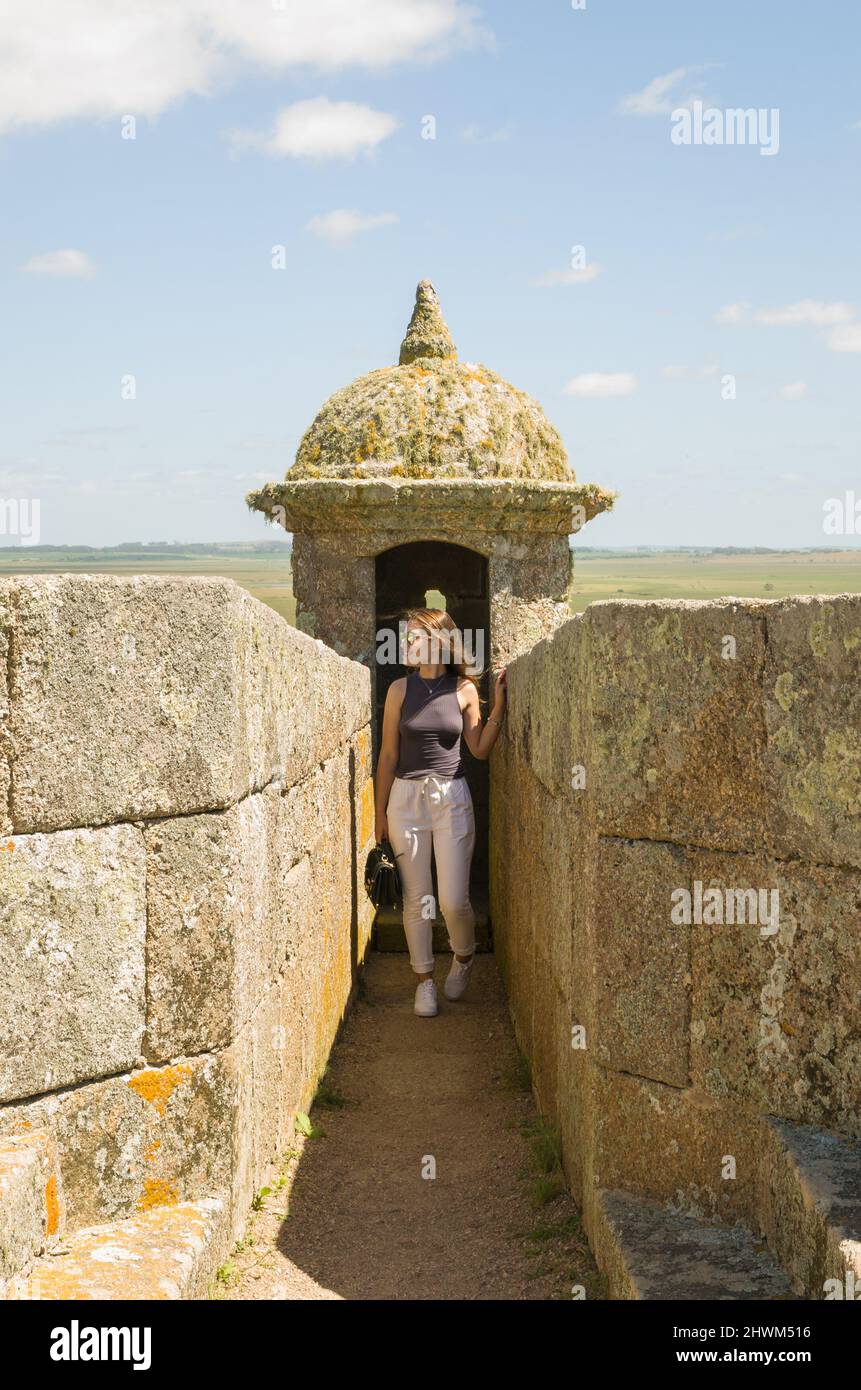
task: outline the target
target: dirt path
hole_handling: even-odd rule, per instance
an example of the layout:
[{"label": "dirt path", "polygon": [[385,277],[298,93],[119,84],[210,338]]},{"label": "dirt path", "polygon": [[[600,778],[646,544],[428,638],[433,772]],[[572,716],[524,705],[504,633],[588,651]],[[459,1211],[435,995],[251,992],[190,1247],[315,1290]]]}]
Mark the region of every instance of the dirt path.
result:
[{"label": "dirt path", "polygon": [[[572,1284],[583,1284],[588,1298],[601,1297],[601,1283],[555,1157],[554,1137],[540,1121],[514,1037],[493,955],[478,955],[467,995],[459,1002],[446,1001],[441,990],[452,957],[438,955],[435,975],[441,1012],[430,1020],[413,1015],[414,980],[405,954],[370,953],[359,997],[345,1025],[310,1115],[320,1137],[297,1136],[296,1147],[249,1222],[246,1239],[223,1272],[218,1296],[229,1299],[536,1300],[570,1298]],[[421,1177],[427,1155],[436,1161],[436,1178]]]}]

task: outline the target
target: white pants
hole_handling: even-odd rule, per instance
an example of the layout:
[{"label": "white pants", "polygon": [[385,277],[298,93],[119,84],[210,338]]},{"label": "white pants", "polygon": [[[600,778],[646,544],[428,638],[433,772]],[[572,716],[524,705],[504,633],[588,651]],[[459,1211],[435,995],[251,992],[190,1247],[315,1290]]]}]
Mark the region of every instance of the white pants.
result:
[{"label": "white pants", "polygon": [[412,969],[419,974],[433,971],[432,927],[435,910],[431,872],[431,846],[436,860],[439,909],[447,926],[450,947],[458,955],[469,955],[475,950],[475,915],[469,897],[470,868],[475,842],[475,824],[472,797],[466,778],[442,779],[432,774],[421,778],[394,778],[386,810],[390,842],[395,853],[403,890],[403,918]]}]

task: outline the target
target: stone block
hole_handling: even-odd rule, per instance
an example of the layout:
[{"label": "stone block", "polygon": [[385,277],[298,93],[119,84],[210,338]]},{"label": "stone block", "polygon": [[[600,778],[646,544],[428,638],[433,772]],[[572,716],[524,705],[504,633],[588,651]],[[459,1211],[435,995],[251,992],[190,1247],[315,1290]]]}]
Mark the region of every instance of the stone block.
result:
[{"label": "stone block", "polygon": [[507,735],[518,755],[549,790],[574,804],[583,802],[584,791],[572,785],[583,776],[574,770],[586,765],[589,734],[589,686],[587,627],[582,617],[577,616],[537,643],[526,656],[515,663],[510,675],[512,696],[507,721]]},{"label": "stone block", "polygon": [[280,983],[275,983],[262,997],[254,1014],[220,1061],[235,1083],[234,1142],[234,1164],[229,1202],[232,1237],[237,1240],[242,1235],[254,1195],[263,1183],[270,1166],[287,1144],[292,1116],[291,1103],[296,1104],[287,1087],[295,1057],[301,1056],[301,1041],[296,1019],[285,1018],[282,1012],[282,995]]},{"label": "stone block", "polygon": [[328,603],[334,600],[349,600],[373,611],[375,599],[375,557],[371,554],[356,555],[354,551],[355,537],[347,538],[344,532],[334,533],[303,534],[300,559],[293,559],[293,592],[301,592],[309,597],[314,604],[320,597]]},{"label": "stone block", "polygon": [[826,1288],[827,1280],[836,1280],[842,1296],[856,1299],[861,1288],[861,1141],[845,1140],[815,1126],[800,1126],[768,1116],[763,1123],[763,1144],[760,1171],[761,1205],[765,1232],[770,1244],[790,1274],[798,1294],[820,1300],[835,1292]]},{"label": "stone block", "polygon": [[576,1201],[582,1205],[584,1191],[586,1166],[590,1149],[592,1128],[589,1072],[592,1065],[586,1048],[580,1045],[582,1039],[588,1044],[588,1029],[584,1038],[572,1030],[583,1021],[563,998],[560,1002],[558,1027],[555,1037],[557,1051],[556,1072],[558,1083],[558,1109],[555,1117],[559,1123],[563,1155],[563,1166],[570,1189]]},{"label": "stone block", "polygon": [[788,1278],[769,1250],[741,1225],[728,1229],[674,1213],[655,1202],[621,1191],[600,1192],[594,1242],[598,1262],[607,1279],[611,1299],[658,1301],[784,1301],[792,1296]]},{"label": "stone block", "polygon": [[231,581],[212,578],[176,579],[82,575],[15,580],[14,696],[10,723],[14,760],[12,818],[15,831],[26,832],[222,809],[279,777],[288,784],[301,779],[370,717],[369,673],[298,631]]},{"label": "stone block", "polygon": [[806,1123],[823,1123],[861,1133],[861,874],[855,871],[777,861],[755,856],[727,856],[691,851],[691,878],[723,892],[733,888],[776,891],[779,910],[779,930],[772,934],[769,924],[699,924],[691,926],[693,987],[691,1020],[693,1081],[718,1099],[741,1100],[774,1114]]},{"label": "stone block", "polygon": [[718,601],[602,601],[591,604],[584,615],[589,632],[593,721],[589,774],[598,832],[624,837],[663,840],[737,850],[754,850],[762,844],[767,807],[764,779],[765,729],[761,682],[765,651],[765,605],[753,601],[726,598]]},{"label": "stone block", "polygon": [[[145,831],[148,854],[148,980],[147,1057],[152,1063],[227,1045],[250,1019],[261,997],[286,962],[304,961],[311,939],[326,948],[318,962],[321,971],[329,970],[337,952],[345,951],[348,964],[354,951],[352,914],[351,853],[353,808],[349,792],[349,750],[346,746],[315,773],[283,792],[275,784],[221,813],[158,822]],[[306,987],[315,988],[314,965],[306,965]]]},{"label": "stone block", "polygon": [[373,777],[374,773],[370,728],[366,725],[355,734],[352,743],[352,790],[354,801],[354,816],[356,848],[353,893],[357,908],[355,960],[357,964],[363,961],[371,940],[375,917],[375,909],[366,892],[364,881],[364,873],[367,857],[375,843],[375,793]]},{"label": "stone block", "polygon": [[239,731],[234,799],[278,779],[285,787],[294,785],[338,753],[344,743],[371,719],[371,677],[368,668],[338,653],[323,642],[294,627],[235,585],[234,678],[239,698],[235,700]]},{"label": "stone block", "polygon": [[583,821],[582,803],[571,804],[565,799],[560,805],[541,787],[543,831],[539,862],[537,869],[541,890],[537,893],[538,884],[533,883],[534,895],[542,901],[542,920],[537,924],[536,941],[548,962],[554,984],[569,1001],[581,1008],[583,1000],[582,954],[574,948],[585,927],[589,907],[586,888],[586,864],[588,842]]},{"label": "stone block", "polygon": [[597,1060],[611,1068],[679,1086],[686,1086],[689,1074],[690,1008],[690,927],[672,922],[672,891],[688,886],[687,864],[684,852],[678,846],[599,837],[595,850],[594,887],[594,965],[595,999],[593,1041]]},{"label": "stone block", "polygon": [[538,785],[531,772],[507,745],[501,746],[491,785],[489,830],[491,865],[490,885],[495,957],[507,994],[518,1046],[527,1058],[532,1057],[532,1038],[535,936],[540,926],[530,875],[525,867],[532,859],[521,851],[522,857],[503,852],[503,847],[513,844],[534,847],[534,793]]},{"label": "stone block", "polygon": [[55,1144],[47,1131],[35,1131],[28,1135],[10,1136],[0,1139],[0,1297],[5,1279],[27,1269],[34,1258],[56,1239],[64,1220],[63,1198],[58,1183],[58,1162]]},{"label": "stone block", "polygon": [[144,1024],[144,981],[146,924],[144,847],[141,833],[130,825],[13,837],[0,855],[0,1098],[10,1100],[64,1087],[132,1066],[140,1055]]},{"label": "stone block", "polygon": [[0,838],[11,834],[13,828],[10,809],[11,791],[11,748],[9,728],[10,719],[9,671],[11,640],[13,581],[0,579]]},{"label": "stone block", "polygon": [[202,1300],[212,1296],[212,1282],[229,1249],[226,1203],[222,1197],[212,1197],[149,1210],[135,1217],[75,1232],[64,1240],[61,1247],[38,1261],[29,1274],[11,1281],[5,1297],[10,1300],[107,1301]]},{"label": "stone block", "polygon": [[594,1117],[593,1181],[599,1188],[614,1187],[660,1200],[679,1214],[707,1221],[755,1221],[757,1212],[759,1117],[737,1105],[721,1105],[694,1088],[681,1089],[597,1068],[592,1073]]},{"label": "stone block", "polygon": [[242,1145],[249,1144],[238,1125],[240,1079],[233,1052],[183,1059],[165,1067],[145,1068],[26,1101],[0,1106],[0,1135],[26,1134],[45,1127],[53,1135],[59,1152],[61,1183],[66,1196],[69,1229],[107,1222],[218,1191],[228,1191]]},{"label": "stone block", "polygon": [[247,798],[225,812],[161,821],[146,828],[148,937],[146,1056],[151,1063],[226,1046],[251,1016],[267,984],[277,971],[283,946],[283,920],[269,917],[274,869],[268,854],[276,842],[274,821],[280,801],[279,795],[258,794]]},{"label": "stone block", "polygon": [[559,1106],[559,1035],[568,1030],[568,1010],[560,990],[555,986],[539,947],[536,953],[536,965],[539,978],[546,982],[535,998],[532,1025],[533,1049],[531,1059],[531,1072],[538,1108],[542,1115],[553,1121],[558,1120]]},{"label": "stone block", "polygon": [[768,747],[767,758],[768,820],[773,847],[779,858],[794,857],[832,865],[861,867],[861,595],[848,594],[833,598],[813,597],[792,598],[770,605],[767,616],[768,642],[764,679]]},{"label": "stone block", "polygon": [[15,680],[12,725],[16,769],[12,816],[17,830],[39,830],[170,814],[229,803],[236,791],[234,768],[239,740],[235,676],[229,632],[235,585],[219,579],[179,580],[82,575],[20,580],[17,589]]}]

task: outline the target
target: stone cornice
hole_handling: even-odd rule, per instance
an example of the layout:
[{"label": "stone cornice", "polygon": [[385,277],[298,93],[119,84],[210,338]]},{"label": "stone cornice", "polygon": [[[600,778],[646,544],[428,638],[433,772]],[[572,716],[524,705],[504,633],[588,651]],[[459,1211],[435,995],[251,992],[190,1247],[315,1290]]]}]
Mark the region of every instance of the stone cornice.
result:
[{"label": "stone cornice", "polygon": [[290,533],[329,533],[342,530],[390,530],[400,536],[431,527],[456,530],[465,526],[488,533],[517,532],[568,535],[576,532],[595,515],[611,509],[617,494],[588,483],[509,479],[309,479],[271,483],[247,495],[248,506],[284,526]]}]

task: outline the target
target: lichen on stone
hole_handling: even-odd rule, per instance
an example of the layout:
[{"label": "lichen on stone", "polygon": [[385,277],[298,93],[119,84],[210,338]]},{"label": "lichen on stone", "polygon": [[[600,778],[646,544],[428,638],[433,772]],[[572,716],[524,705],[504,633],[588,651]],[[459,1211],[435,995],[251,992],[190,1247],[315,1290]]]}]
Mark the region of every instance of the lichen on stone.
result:
[{"label": "lichen on stone", "polygon": [[481,364],[460,363],[433,286],[424,280],[418,286],[415,306],[400,352],[398,366],[375,369],[335,392],[320,410],[303,437],[287,481],[330,478],[515,478],[575,482],[561,438],[536,401]]},{"label": "lichen on stone", "polygon": [[418,478],[517,478],[575,482],[562,440],[535,400],[487,369],[440,358],[426,358],[400,366],[375,370],[332,394],[302,438],[288,481],[315,478],[399,477]]},{"label": "lichen on stone", "polygon": [[405,365],[423,358],[455,359],[457,354],[448,328],[443,318],[439,301],[433,286],[429,281],[423,280],[418,285],[413,313],[400,349],[399,364]]}]

